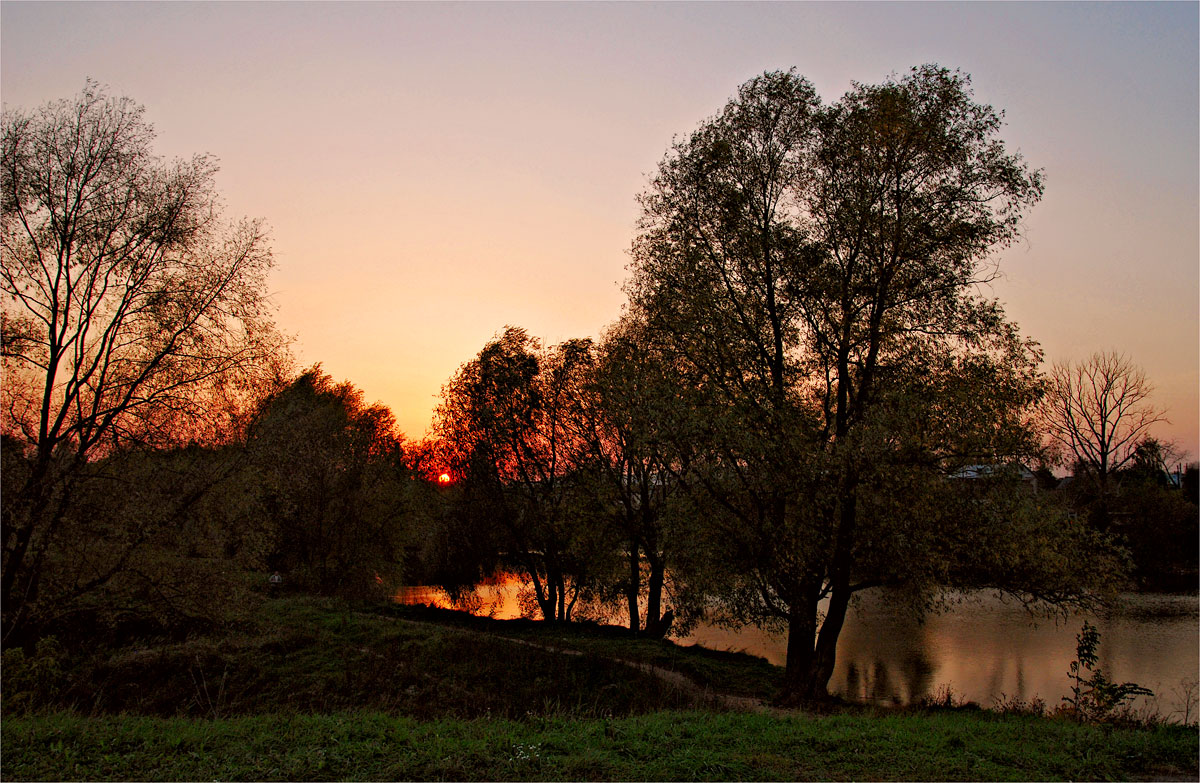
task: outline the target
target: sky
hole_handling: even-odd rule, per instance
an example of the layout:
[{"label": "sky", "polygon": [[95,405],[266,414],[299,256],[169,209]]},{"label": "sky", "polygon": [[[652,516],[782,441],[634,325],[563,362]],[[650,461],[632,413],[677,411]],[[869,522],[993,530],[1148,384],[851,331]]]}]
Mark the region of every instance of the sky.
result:
[{"label": "sky", "polygon": [[1006,112],[1002,139],[1046,176],[1046,196],[1025,218],[1023,241],[997,256],[1003,276],[988,290],[1053,362],[1078,361],[1098,351],[1120,351],[1144,369],[1169,420],[1154,433],[1200,456],[1200,3],[308,3],[294,2],[52,3],[0,1],[0,95],[6,108],[31,108],[79,93],[88,77],[144,104],[166,158],[209,153],[221,160],[217,183],[229,216],[265,219],[277,263],[270,282],[281,328],[292,336],[300,366],[315,364],[390,407],[408,438],[425,434],[443,384],[507,324],[523,327],[549,344],[600,333],[620,315],[640,193],[672,142],[721,110],[740,84],[765,71],[795,67],[831,102],[857,82],[874,83],[919,64],[936,63],[970,73],[976,99]]}]

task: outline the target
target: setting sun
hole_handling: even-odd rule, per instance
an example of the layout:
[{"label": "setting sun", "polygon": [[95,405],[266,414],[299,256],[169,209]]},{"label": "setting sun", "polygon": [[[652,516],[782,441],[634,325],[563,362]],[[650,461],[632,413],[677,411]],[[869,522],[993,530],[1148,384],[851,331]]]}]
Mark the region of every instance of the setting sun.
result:
[{"label": "setting sun", "polygon": [[443,473],[439,475],[437,480],[439,484],[449,484],[451,481],[451,476],[447,473]]}]

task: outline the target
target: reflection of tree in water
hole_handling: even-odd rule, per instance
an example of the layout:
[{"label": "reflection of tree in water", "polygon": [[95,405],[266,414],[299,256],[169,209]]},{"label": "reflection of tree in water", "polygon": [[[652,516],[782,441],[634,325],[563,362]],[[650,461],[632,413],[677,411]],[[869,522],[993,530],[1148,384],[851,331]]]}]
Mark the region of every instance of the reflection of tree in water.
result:
[{"label": "reflection of tree in water", "polygon": [[877,659],[874,665],[874,680],[871,695],[871,699],[876,702],[887,701],[900,701],[891,684],[887,666],[883,660]]},{"label": "reflection of tree in water", "polygon": [[913,703],[931,694],[932,690],[935,667],[926,655],[924,649],[918,648],[910,653],[903,661],[901,668],[907,690],[906,703]]},{"label": "reflection of tree in water", "polygon": [[931,694],[937,667],[931,659],[926,628],[913,617],[896,614],[889,601],[877,599],[865,600],[854,609],[839,644],[838,656],[845,664],[843,685],[839,689],[836,676],[834,688],[846,699],[894,703],[911,703]]},{"label": "reflection of tree in water", "polygon": [[912,702],[927,694],[931,684],[933,668],[923,656],[914,655],[906,658],[900,667],[903,683],[906,687],[906,698],[901,693],[886,662],[878,658],[869,666],[860,666],[856,661],[848,661],[845,683],[842,694],[846,699],[876,702],[899,703]]},{"label": "reflection of tree in water", "polygon": [[862,698],[861,686],[858,669],[854,662],[850,661],[847,665],[847,671],[845,684],[842,690],[843,697],[852,700]]}]

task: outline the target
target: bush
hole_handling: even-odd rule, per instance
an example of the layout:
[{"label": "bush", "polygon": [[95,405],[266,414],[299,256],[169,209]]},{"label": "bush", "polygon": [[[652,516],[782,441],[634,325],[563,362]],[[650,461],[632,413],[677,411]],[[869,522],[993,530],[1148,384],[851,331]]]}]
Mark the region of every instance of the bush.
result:
[{"label": "bush", "polygon": [[66,683],[66,652],[55,636],[47,636],[38,641],[31,656],[27,656],[24,650],[18,647],[4,651],[2,659],[4,683],[4,711],[9,714],[22,714],[32,712],[50,703]]}]

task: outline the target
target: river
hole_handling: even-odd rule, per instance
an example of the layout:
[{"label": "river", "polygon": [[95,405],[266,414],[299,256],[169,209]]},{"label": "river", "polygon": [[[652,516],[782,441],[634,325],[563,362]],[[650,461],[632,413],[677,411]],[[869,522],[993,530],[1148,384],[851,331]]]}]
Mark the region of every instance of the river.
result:
[{"label": "river", "polygon": [[[988,594],[967,595],[944,612],[928,616],[923,623],[890,605],[886,593],[868,591],[852,606],[838,643],[837,661],[829,690],[849,699],[901,705],[946,692],[989,708],[1004,700],[1041,698],[1051,710],[1069,693],[1068,666],[1075,657],[1076,635],[1087,618],[1101,631],[1098,666],[1116,682],[1135,682],[1154,691],[1156,697],[1138,702],[1168,717],[1181,717],[1200,673],[1200,599],[1194,595],[1123,594],[1111,610],[1095,615],[1054,619],[1032,618],[1018,603]],[[678,642],[725,650],[742,650],[783,666],[787,640],[752,627],[735,630],[703,624]],[[480,588],[477,612],[503,619],[520,616],[516,580],[510,577]],[[402,590],[396,600],[449,606],[444,593],[434,588],[414,587]],[[1196,719],[1194,701],[1188,717]]]}]

